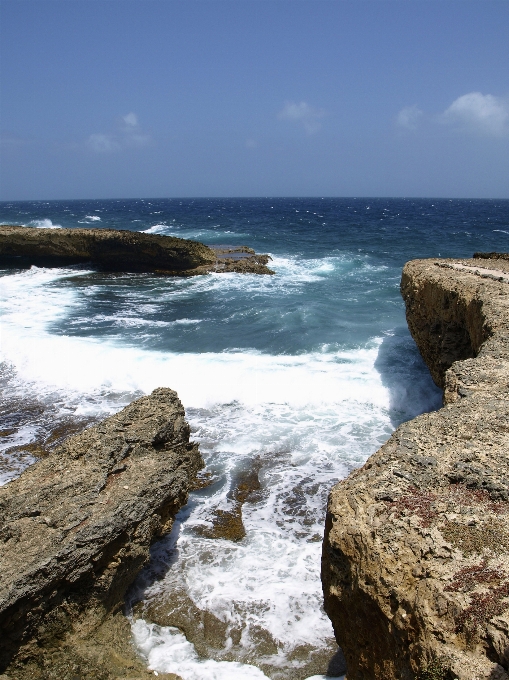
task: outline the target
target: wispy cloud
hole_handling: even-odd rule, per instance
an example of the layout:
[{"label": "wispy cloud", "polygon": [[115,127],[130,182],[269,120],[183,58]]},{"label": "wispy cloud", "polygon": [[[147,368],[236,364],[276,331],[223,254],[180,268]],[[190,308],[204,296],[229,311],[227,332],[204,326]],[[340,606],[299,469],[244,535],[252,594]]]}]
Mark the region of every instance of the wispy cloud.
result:
[{"label": "wispy cloud", "polygon": [[137,115],[132,112],[120,117],[116,132],[104,133],[95,133],[90,135],[87,141],[89,148],[95,152],[100,153],[108,153],[117,152],[127,148],[147,146],[151,141],[150,136],[142,131],[139,124]]},{"label": "wispy cloud", "polygon": [[136,114],[132,112],[122,117],[122,118],[125,124],[128,129],[136,128],[138,125],[138,119]]},{"label": "wispy cloud", "polygon": [[490,94],[484,95],[479,92],[471,92],[456,99],[446,110],[441,117],[442,122],[452,125],[459,126],[465,129],[494,136],[501,136],[509,133],[509,101],[503,99]]},{"label": "wispy cloud", "polygon": [[479,92],[471,92],[456,98],[446,110],[438,114],[427,114],[415,105],[406,107],[400,110],[396,117],[396,122],[399,127],[409,130],[415,130],[425,124],[430,125],[444,125],[465,133],[479,135],[500,137],[509,136],[509,99]]},{"label": "wispy cloud", "polygon": [[405,107],[399,111],[396,120],[397,124],[401,127],[407,129],[412,130],[416,129],[424,116],[424,112],[415,105],[411,106]]},{"label": "wispy cloud", "polygon": [[278,119],[291,121],[302,125],[308,134],[314,134],[320,129],[321,125],[320,121],[326,114],[325,110],[318,109],[303,101],[299,103],[291,102],[287,102],[282,110],[278,114]]}]

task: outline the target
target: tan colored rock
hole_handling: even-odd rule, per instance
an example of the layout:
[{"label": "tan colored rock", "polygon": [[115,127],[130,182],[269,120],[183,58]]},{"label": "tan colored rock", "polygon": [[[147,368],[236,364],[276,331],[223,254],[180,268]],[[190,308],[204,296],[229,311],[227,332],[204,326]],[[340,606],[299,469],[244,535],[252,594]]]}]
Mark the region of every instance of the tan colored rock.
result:
[{"label": "tan colored rock", "polygon": [[45,679],[49,680],[137,678],[146,676],[146,666],[136,655],[130,643],[130,626],[121,612],[126,591],[148,559],[150,544],[171,529],[175,513],[184,504],[202,461],[197,445],[189,441],[189,428],[182,405],[175,391],[160,387],[150,395],[137,400],[117,414],[69,439],[15,480],[0,488],[0,673],[5,671],[12,680]]},{"label": "tan colored rock", "polygon": [[83,228],[77,229],[42,229],[18,226],[0,226],[0,256],[24,258],[35,264],[58,265],[91,261],[109,271],[158,272],[163,274],[184,276],[202,272],[199,268],[214,265],[216,258],[212,250],[199,242],[174,237],[142,233],[125,230]]},{"label": "tan colored rock", "polygon": [[406,263],[400,287],[406,304],[408,325],[436,382],[444,388],[444,408],[401,425],[385,445],[359,469],[330,491],[323,551],[322,573],[325,607],[348,663],[348,680],[452,680],[508,680],[509,655],[509,291],[507,259],[471,260],[423,260]]},{"label": "tan colored rock", "polygon": [[62,266],[90,262],[103,270],[115,272],[149,272],[169,276],[190,276],[216,272],[231,272],[265,274],[275,274],[266,266],[270,257],[266,255],[257,255],[254,250],[243,246],[237,247],[210,248],[200,242],[169,236],[143,233],[126,230],[83,228],[77,229],[53,229],[6,225],[0,225],[0,258],[3,262],[16,265]]}]

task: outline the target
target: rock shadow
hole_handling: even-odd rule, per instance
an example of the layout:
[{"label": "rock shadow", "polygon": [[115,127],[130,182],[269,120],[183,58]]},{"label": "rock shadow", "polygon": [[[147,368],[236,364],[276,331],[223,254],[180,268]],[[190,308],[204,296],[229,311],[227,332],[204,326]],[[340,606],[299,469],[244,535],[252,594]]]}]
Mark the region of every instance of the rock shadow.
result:
[{"label": "rock shadow", "polygon": [[423,360],[415,343],[406,327],[399,327],[383,339],[374,366],[380,375],[382,383],[388,390],[390,399],[389,412],[391,423],[395,428],[422,413],[437,410],[442,406],[442,392],[434,383],[428,368]]},{"label": "rock shadow", "polygon": [[337,652],[334,655],[330,660],[327,668],[326,675],[327,678],[342,678],[347,672],[347,665],[345,657],[341,648],[338,648]]}]

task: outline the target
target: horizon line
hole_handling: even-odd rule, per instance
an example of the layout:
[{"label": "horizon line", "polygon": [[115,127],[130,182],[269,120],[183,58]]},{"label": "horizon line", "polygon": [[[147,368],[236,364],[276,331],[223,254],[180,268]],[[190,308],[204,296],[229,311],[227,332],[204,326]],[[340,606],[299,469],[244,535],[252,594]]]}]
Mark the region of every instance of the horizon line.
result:
[{"label": "horizon line", "polygon": [[301,195],[291,196],[293,195],[244,196],[236,195],[226,196],[150,196],[94,198],[36,198],[14,199],[0,199],[0,204],[7,203],[42,202],[85,201],[133,201],[168,200],[172,201],[185,200],[296,200],[400,200],[426,200],[449,201],[459,200],[474,201],[509,201],[509,197],[478,197],[472,196],[466,197],[444,196],[388,196],[359,195],[353,196]]}]

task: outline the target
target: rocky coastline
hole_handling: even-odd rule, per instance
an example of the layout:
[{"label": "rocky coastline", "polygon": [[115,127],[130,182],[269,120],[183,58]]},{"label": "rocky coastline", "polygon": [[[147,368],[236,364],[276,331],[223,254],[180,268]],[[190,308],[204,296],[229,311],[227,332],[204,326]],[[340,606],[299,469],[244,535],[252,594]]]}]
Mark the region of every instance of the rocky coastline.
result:
[{"label": "rocky coastline", "polygon": [[[175,391],[160,387],[150,395],[137,400],[115,415],[73,436],[0,490],[0,675],[15,680],[58,679],[103,680],[146,677],[148,672],[130,644],[130,626],[122,611],[126,591],[149,558],[149,545],[170,530],[176,513],[187,501],[188,494],[203,463],[197,445],[189,440],[190,433],[183,407]],[[165,679],[177,676],[159,674]]]},{"label": "rocky coastline", "polygon": [[507,680],[509,663],[509,262],[506,255],[476,253],[475,258],[463,260],[417,260],[405,264],[401,284],[409,328],[435,381],[444,391],[444,406],[439,411],[424,414],[400,426],[385,445],[367,460],[365,465],[333,488],[329,496],[322,560],[322,578],[325,606],[348,664],[347,680]]},{"label": "rocky coastline", "polygon": [[248,247],[223,246],[211,248],[199,242],[170,236],[143,233],[126,230],[84,228],[76,229],[62,229],[38,228],[10,225],[0,225],[0,260],[7,265],[25,267],[33,265],[40,266],[61,266],[90,263],[104,271],[119,272],[148,272],[166,276],[191,276],[216,272],[230,272],[264,274],[275,274],[267,266],[270,256],[257,254]]}]

